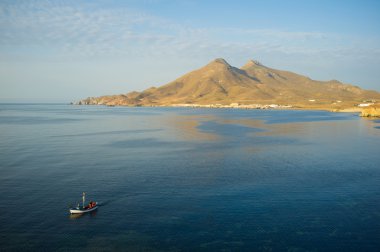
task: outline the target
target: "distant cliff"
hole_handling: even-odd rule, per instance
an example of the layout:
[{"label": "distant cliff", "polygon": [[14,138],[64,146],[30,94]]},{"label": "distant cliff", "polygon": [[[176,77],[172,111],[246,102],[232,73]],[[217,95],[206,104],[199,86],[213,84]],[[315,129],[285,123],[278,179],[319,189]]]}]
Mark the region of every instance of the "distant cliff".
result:
[{"label": "distant cliff", "polygon": [[126,94],[88,98],[75,103],[88,105],[129,106],[158,106],[189,105],[194,104],[203,105],[218,104],[222,105],[237,104],[247,105],[256,104],[271,104],[286,105],[303,108],[321,108],[340,111],[338,110],[353,106],[367,100],[380,101],[380,93],[374,91],[364,90],[356,86],[342,83],[336,80],[326,81],[317,81],[292,72],[279,70],[267,67],[256,61],[250,60],[240,68],[233,67],[224,60],[219,58],[212,61],[201,68],[188,73],[169,83],[158,88],[153,87],[141,92],[133,92]]}]

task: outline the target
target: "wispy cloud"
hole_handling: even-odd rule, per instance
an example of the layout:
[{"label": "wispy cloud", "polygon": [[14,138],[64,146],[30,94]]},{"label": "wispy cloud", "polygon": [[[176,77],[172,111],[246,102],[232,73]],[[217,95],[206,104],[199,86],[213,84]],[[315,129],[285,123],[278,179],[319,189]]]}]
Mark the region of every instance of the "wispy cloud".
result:
[{"label": "wispy cloud", "polygon": [[[0,46],[34,46],[36,45],[53,47],[57,50],[63,49],[64,54],[72,51],[73,53],[96,54],[120,52],[121,49],[126,52],[130,46],[141,43],[158,42],[162,42],[170,39],[173,33],[174,26],[162,19],[127,9],[102,9],[88,4],[78,5],[65,2],[47,1],[29,1],[27,2],[11,2],[7,4],[1,4],[0,11],[0,30],[1,34],[0,41]],[[162,32],[165,27],[165,33]]]},{"label": "wispy cloud", "polygon": [[[192,57],[211,58],[216,56],[247,57],[247,55],[280,53],[287,55],[302,55],[306,57],[314,57],[345,58],[349,55],[360,58],[373,58],[374,54],[379,55],[379,41],[366,41],[359,39],[354,40],[340,35],[320,32],[290,31],[271,29],[254,29],[222,27],[193,27],[160,17],[150,15],[140,10],[126,8],[106,7],[89,2],[65,1],[44,1],[13,1],[0,3],[0,54],[21,48],[40,48],[37,53],[52,55],[60,57],[145,57]],[[28,54],[28,49],[22,52]],[[29,53],[35,53],[32,49]]]}]

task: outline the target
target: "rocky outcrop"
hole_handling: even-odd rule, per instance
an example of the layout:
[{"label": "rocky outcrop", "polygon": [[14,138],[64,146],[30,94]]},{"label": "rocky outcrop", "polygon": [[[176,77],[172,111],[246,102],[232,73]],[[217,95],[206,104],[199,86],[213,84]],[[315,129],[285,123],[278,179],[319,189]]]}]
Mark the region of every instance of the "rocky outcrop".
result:
[{"label": "rocky outcrop", "polygon": [[126,95],[113,95],[109,96],[93,97],[88,97],[73,104],[77,105],[96,105],[117,106],[137,106],[138,104],[136,97],[138,93],[137,92],[133,92]]},{"label": "rocky outcrop", "polygon": [[373,105],[366,108],[363,108],[361,112],[360,116],[365,117],[380,117],[380,104],[376,104],[378,105]]}]

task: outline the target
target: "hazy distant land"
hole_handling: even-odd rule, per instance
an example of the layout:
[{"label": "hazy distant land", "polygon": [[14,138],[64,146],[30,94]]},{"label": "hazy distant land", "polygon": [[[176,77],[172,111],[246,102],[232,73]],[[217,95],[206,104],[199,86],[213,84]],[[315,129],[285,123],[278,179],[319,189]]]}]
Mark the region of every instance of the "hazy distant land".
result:
[{"label": "hazy distant land", "polygon": [[96,97],[91,97],[74,103],[80,105],[134,106],[166,106],[189,107],[221,107],[254,109],[277,108],[310,109],[321,109],[333,111],[352,112],[362,112],[362,116],[380,116],[380,92],[362,89],[357,86],[342,83],[336,80],[324,81],[319,81],[291,72],[270,68],[250,59],[242,68],[233,67],[223,59],[219,58],[214,60],[202,68],[190,72],[169,83],[159,87],[152,87],[141,92],[133,92],[125,94]]}]

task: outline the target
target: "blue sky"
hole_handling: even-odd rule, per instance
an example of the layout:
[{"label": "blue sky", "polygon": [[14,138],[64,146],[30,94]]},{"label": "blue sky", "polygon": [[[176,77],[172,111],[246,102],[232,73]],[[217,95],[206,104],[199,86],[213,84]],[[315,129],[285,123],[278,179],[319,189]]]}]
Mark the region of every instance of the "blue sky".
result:
[{"label": "blue sky", "polygon": [[250,59],[255,59],[270,67],[292,71],[319,80],[335,79],[370,89],[380,90],[380,1],[300,1],[195,1],[191,0],[175,1],[164,0],[96,1],[84,1],[70,0],[46,1],[0,1],[0,102],[68,102],[91,96],[125,93],[135,90],[140,91],[152,86],[162,85],[189,71],[198,68],[219,57],[225,58],[230,64],[239,67]]}]

